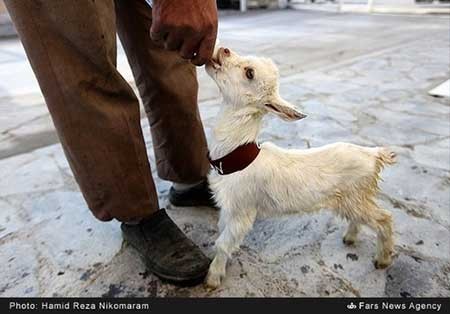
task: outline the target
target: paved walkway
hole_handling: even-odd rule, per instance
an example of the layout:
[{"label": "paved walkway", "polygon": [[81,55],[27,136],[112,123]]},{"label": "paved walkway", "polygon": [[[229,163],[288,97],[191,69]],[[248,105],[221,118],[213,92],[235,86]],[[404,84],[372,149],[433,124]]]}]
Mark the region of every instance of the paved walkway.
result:
[{"label": "paved walkway", "polygon": [[[449,77],[449,48],[448,17],[426,16],[415,17],[379,16],[292,11],[275,11],[222,17],[220,29],[222,43],[240,52],[269,56],[280,66],[282,96],[302,107],[308,118],[295,124],[268,118],[261,138],[286,147],[308,148],[339,141],[368,145],[390,145],[399,155],[398,164],[384,171],[380,203],[394,214],[397,257],[389,270],[375,270],[372,263],[375,235],[365,229],[355,247],[345,247],[341,240],[346,224],[325,211],[319,214],[258,221],[231,263],[223,287],[209,293],[201,286],[189,289],[164,284],[147,272],[134,251],[122,244],[118,222],[98,223],[89,213],[62,153],[48,115],[19,43],[15,41],[0,41],[0,263],[3,267],[0,279],[0,296],[394,296],[450,296],[450,144],[449,100],[429,97],[426,92]],[[168,212],[187,234],[211,256],[216,233],[217,212],[206,208],[177,208]],[[201,88],[201,113],[208,133],[213,123],[219,103],[217,90],[201,69],[199,73]],[[162,206],[167,203],[166,197],[169,183],[156,179]],[[143,123],[151,164],[154,159],[147,123],[144,118]],[[132,79],[120,51],[119,67],[127,79]]]}]

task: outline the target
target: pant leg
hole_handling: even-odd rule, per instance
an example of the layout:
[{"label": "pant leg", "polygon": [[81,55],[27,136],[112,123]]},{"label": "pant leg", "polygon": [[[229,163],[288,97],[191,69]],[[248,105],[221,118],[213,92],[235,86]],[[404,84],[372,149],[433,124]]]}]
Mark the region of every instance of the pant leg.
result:
[{"label": "pant leg", "polygon": [[66,155],[76,179],[89,206],[95,216],[101,220],[110,220],[114,218],[124,221],[137,219],[149,215],[158,209],[158,200],[148,161],[140,123],[139,104],[134,92],[116,69],[116,22],[114,0],[60,0],[56,1],[36,0],[31,1],[15,0],[5,0],[6,5],[16,27],[41,88]]},{"label": "pant leg", "polygon": [[118,32],[125,50],[135,78],[136,83],[150,123],[156,160],[158,175],[163,179],[175,182],[188,183],[197,182],[205,178],[209,169],[206,140],[198,109],[197,99],[198,87],[195,66],[184,60],[175,52],[168,52],[154,45],[151,40],[149,34],[151,23],[151,10],[144,0],[116,0],[117,22]]}]

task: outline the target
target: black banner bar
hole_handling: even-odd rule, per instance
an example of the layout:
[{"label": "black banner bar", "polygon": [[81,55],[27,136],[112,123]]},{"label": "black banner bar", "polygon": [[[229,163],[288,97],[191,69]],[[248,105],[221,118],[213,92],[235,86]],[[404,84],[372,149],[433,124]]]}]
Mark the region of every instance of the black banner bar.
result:
[{"label": "black banner bar", "polygon": [[205,298],[201,299],[191,298],[120,298],[113,299],[103,298],[0,298],[0,313],[64,313],[80,312],[135,313],[193,313],[197,314],[204,313],[213,314],[226,312],[230,314],[240,313],[249,314],[261,312],[269,312],[277,314],[300,313],[425,313],[450,313],[450,298],[363,298],[358,299],[350,298],[237,298]]}]

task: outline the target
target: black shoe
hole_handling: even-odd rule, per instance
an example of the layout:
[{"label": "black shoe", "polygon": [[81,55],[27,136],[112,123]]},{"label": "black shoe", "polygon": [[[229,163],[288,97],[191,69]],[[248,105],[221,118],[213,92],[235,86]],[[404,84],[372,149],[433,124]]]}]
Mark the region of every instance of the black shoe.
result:
[{"label": "black shoe", "polygon": [[121,227],[124,240],[130,244],[140,254],[148,269],[151,272],[161,279],[182,286],[192,286],[201,283],[204,279],[208,271],[210,261],[196,245],[189,239],[184,234],[171,219],[167,214],[165,210],[162,209],[138,224],[134,225],[122,223]]},{"label": "black shoe", "polygon": [[169,200],[172,205],[182,207],[205,206],[217,208],[215,201],[214,203],[213,195],[211,191],[208,186],[208,183],[205,179],[205,181],[191,188],[182,191],[178,191],[171,187],[169,193]]}]

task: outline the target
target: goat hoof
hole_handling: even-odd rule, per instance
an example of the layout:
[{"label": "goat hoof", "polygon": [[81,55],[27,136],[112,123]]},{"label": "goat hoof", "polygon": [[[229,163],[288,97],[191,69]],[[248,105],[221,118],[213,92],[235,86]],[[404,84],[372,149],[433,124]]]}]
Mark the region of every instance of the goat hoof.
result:
[{"label": "goat hoof", "polygon": [[217,289],[220,285],[222,280],[224,277],[224,275],[218,274],[216,274],[209,272],[206,279],[206,286],[208,289],[209,290],[213,290]]},{"label": "goat hoof", "polygon": [[355,241],[352,239],[346,239],[344,236],[343,241],[343,243],[346,245],[350,246],[355,244]]},{"label": "goat hoof", "polygon": [[378,269],[384,269],[391,265],[391,262],[380,262],[376,260],[375,259],[374,264],[375,268]]}]

